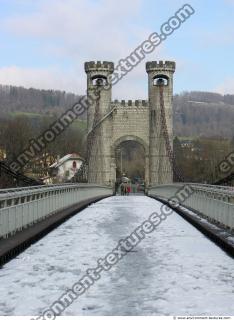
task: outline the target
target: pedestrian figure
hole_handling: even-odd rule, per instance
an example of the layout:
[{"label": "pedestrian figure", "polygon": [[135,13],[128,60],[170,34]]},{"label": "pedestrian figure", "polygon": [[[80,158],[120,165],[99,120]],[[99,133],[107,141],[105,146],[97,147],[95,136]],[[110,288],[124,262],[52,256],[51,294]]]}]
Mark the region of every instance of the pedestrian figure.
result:
[{"label": "pedestrian figure", "polygon": [[128,190],[127,185],[127,183],[124,183],[124,195],[127,195]]},{"label": "pedestrian figure", "polygon": [[131,191],[131,188],[129,184],[127,186],[127,194],[128,196]]},{"label": "pedestrian figure", "polygon": [[121,191],[121,195],[124,195],[125,193],[125,188],[124,183],[121,183],[120,187]]}]

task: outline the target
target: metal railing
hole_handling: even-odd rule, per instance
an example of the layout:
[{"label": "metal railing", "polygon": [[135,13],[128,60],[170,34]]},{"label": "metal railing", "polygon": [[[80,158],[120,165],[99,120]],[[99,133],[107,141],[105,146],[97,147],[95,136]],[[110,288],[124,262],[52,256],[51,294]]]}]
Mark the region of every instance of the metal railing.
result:
[{"label": "metal railing", "polygon": [[89,184],[61,184],[59,185],[18,188],[10,189],[4,189],[0,190],[0,236],[5,238],[19,231],[40,221],[64,208],[68,207],[81,201],[98,196],[105,196],[114,194],[111,187]]},{"label": "metal railing", "polygon": [[182,202],[178,201],[181,205],[195,210],[201,213],[203,217],[212,222],[217,223],[229,229],[234,230],[234,187],[225,187],[213,185],[174,183],[176,184],[152,186],[148,188],[148,193],[149,195],[161,197],[167,199],[175,198],[176,194],[185,189],[186,185],[191,191],[188,195],[184,197]]}]

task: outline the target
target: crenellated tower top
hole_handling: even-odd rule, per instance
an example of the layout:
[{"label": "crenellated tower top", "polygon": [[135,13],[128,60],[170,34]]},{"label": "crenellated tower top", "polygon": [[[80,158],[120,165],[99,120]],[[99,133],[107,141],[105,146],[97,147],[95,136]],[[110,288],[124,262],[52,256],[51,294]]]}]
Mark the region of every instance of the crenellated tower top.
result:
[{"label": "crenellated tower top", "polygon": [[96,61],[92,61],[88,62],[85,62],[85,71],[86,73],[94,71],[105,71],[112,73],[114,70],[114,64],[113,62],[103,61],[104,62],[100,61],[94,62]]},{"label": "crenellated tower top", "polygon": [[176,67],[176,65],[174,61],[165,61],[159,60],[161,61],[152,61],[146,62],[146,69],[147,73],[153,71],[167,71],[174,72]]}]

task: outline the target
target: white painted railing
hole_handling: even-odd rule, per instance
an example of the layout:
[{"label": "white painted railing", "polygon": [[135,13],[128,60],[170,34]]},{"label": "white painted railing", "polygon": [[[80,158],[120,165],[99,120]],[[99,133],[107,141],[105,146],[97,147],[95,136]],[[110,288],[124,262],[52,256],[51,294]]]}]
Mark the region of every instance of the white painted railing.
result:
[{"label": "white painted railing", "polygon": [[[218,223],[223,226],[230,229],[234,230],[234,187],[223,187],[212,185],[193,184],[189,184],[175,183],[176,184],[152,186],[148,190],[148,194],[154,196],[162,197],[163,198],[177,200],[180,204],[195,210],[201,213],[205,217],[209,220]],[[181,192],[182,196],[178,198],[178,196]],[[183,194],[183,189],[185,191]]]},{"label": "white painted railing", "polygon": [[56,213],[57,211],[93,197],[112,195],[112,188],[105,186],[86,184],[60,184],[61,185],[31,187],[8,189],[4,189],[0,190],[0,237],[7,237],[51,215]]}]

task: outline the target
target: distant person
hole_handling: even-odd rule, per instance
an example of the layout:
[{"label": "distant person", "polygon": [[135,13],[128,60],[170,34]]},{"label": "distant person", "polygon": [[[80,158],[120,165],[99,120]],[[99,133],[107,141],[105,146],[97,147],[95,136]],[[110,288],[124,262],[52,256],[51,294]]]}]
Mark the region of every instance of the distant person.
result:
[{"label": "distant person", "polygon": [[127,183],[121,183],[120,187],[121,189],[121,195],[127,195]]},{"label": "distant person", "polygon": [[118,181],[115,181],[115,195],[116,195],[118,191],[119,185]]},{"label": "distant person", "polygon": [[120,185],[121,195],[124,195],[125,193],[125,187],[123,181]]},{"label": "distant person", "polygon": [[129,183],[127,186],[127,194],[128,196],[131,191],[131,188]]},{"label": "distant person", "polygon": [[137,189],[137,187],[135,183],[133,181],[132,186],[132,192],[135,193],[136,193]]}]

